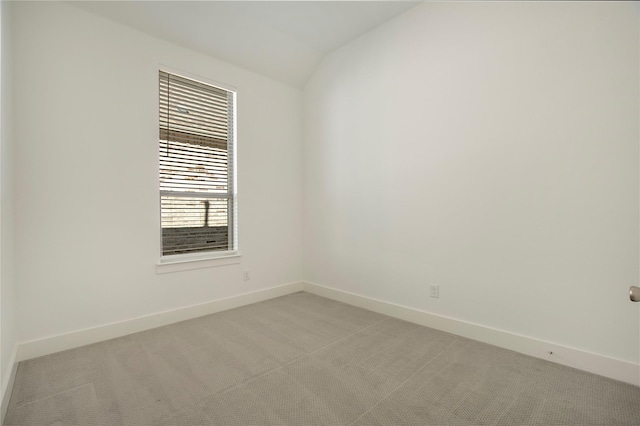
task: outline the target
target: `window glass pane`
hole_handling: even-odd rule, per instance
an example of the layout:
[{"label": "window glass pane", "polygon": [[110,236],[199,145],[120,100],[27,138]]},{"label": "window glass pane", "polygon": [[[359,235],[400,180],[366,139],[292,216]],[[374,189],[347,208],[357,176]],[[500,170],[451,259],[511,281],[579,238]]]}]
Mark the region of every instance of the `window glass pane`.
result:
[{"label": "window glass pane", "polygon": [[233,92],[160,71],[159,156],[159,182],[161,199],[162,255],[168,255],[198,252],[234,250],[234,228],[233,155]]},{"label": "window glass pane", "polygon": [[193,227],[224,226],[228,226],[229,199],[223,198],[205,198],[189,197],[161,196],[162,212],[162,228],[174,227]]}]

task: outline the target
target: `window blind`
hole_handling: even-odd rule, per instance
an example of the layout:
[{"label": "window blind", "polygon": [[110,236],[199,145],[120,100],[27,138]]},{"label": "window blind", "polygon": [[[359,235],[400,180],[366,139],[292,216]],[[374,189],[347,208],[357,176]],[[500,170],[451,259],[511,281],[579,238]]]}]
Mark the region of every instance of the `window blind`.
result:
[{"label": "window blind", "polygon": [[159,77],[159,173],[161,203],[162,255],[170,255],[211,251],[226,251],[235,250],[235,201],[233,160],[234,150],[233,132],[234,92],[206,84],[160,70]]}]

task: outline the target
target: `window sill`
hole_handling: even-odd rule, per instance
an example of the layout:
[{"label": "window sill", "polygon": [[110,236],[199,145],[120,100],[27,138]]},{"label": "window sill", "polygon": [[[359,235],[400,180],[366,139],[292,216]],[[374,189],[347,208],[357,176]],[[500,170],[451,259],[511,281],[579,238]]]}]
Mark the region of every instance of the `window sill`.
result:
[{"label": "window sill", "polygon": [[241,255],[237,253],[227,255],[214,257],[212,256],[204,257],[186,257],[170,259],[161,259],[156,265],[156,273],[159,274],[206,268],[237,264],[241,263]]}]

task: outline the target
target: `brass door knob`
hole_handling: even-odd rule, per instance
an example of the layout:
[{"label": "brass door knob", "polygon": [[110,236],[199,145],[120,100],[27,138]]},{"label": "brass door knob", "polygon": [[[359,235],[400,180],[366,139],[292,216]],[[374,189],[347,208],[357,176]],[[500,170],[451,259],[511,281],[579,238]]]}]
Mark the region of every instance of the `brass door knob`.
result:
[{"label": "brass door knob", "polygon": [[631,286],[629,292],[630,300],[633,302],[640,302],[640,287],[635,286]]}]

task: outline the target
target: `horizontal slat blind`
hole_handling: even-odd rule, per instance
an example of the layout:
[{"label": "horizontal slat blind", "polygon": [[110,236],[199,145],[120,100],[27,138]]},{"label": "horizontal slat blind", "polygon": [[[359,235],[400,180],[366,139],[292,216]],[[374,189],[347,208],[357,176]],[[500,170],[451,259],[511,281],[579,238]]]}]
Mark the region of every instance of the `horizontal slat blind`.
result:
[{"label": "horizontal slat blind", "polygon": [[[160,72],[160,103],[166,107],[160,109],[160,122],[161,138],[186,142],[209,144],[226,150],[228,140],[229,104],[229,92],[218,88],[164,72]],[[163,136],[163,130],[170,134]]]},{"label": "horizontal slat blind", "polygon": [[213,192],[228,193],[228,158],[227,151],[220,150],[209,146],[200,146],[182,142],[166,141],[161,141],[159,154],[160,158],[160,190],[191,192]]},{"label": "horizontal slat blind", "polygon": [[161,201],[162,253],[167,255],[220,250],[233,250],[234,233],[233,146],[233,92],[175,75],[160,71],[159,161]]}]

